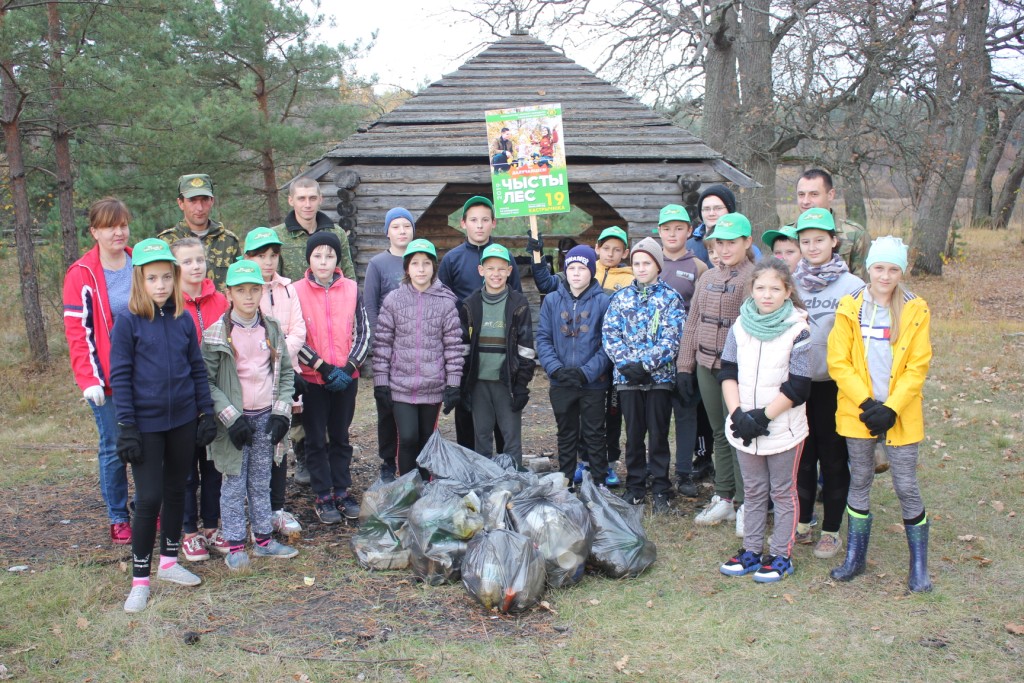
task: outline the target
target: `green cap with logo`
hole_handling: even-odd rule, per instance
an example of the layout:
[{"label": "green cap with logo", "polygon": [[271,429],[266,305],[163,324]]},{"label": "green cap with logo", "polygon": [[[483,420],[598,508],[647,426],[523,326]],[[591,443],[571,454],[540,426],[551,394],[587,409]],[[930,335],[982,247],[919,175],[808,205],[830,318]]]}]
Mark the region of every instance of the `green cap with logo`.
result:
[{"label": "green cap with logo", "polygon": [[208,174],[187,174],[179,177],[178,182],[178,194],[182,197],[186,199],[198,196],[206,196],[213,197],[213,184]]},{"label": "green cap with logo", "polygon": [[836,231],[835,222],[830,210],[819,208],[812,208],[803,212],[796,221],[795,231],[798,232],[808,229],[817,229],[833,233]]},{"label": "green cap with logo", "polygon": [[662,208],[659,215],[659,226],[670,221],[680,221],[690,223],[690,218],[687,211],[683,206],[675,204],[669,204]]},{"label": "green cap with logo", "polygon": [[132,262],[133,266],[138,267],[151,263],[159,261],[168,261],[177,264],[177,260],[171,251],[169,245],[162,240],[155,238],[147,238],[136,244],[132,251]]},{"label": "green cap with logo", "polygon": [[246,236],[244,246],[244,252],[247,253],[259,251],[269,245],[281,245],[282,243],[275,231],[267,227],[256,227],[249,232]]},{"label": "green cap with logo", "polygon": [[462,216],[464,218],[469,209],[474,206],[479,205],[487,206],[491,210],[492,214],[494,209],[492,201],[486,197],[477,195],[470,198],[464,203]]},{"label": "green cap with logo", "polygon": [[436,247],[429,241],[425,239],[415,239],[408,244],[403,258],[408,258],[416,253],[424,253],[432,257],[436,262],[437,258]]},{"label": "green cap with logo", "polygon": [[597,242],[600,247],[607,239],[614,238],[622,241],[625,246],[628,246],[628,234],[620,227],[616,226],[612,226],[605,229],[601,232]]},{"label": "green cap with logo", "polygon": [[497,243],[492,243],[482,250],[480,262],[483,263],[486,259],[494,257],[500,258],[506,261],[510,264],[512,263],[512,259],[507,248]]},{"label": "green cap with logo", "polygon": [[774,243],[779,239],[784,238],[798,243],[798,237],[795,229],[792,225],[780,227],[779,229],[766,231],[762,236],[762,240],[769,248],[773,248]]},{"label": "green cap with logo", "polygon": [[750,237],[752,229],[748,218],[742,214],[738,213],[728,213],[720,218],[714,227],[713,232],[704,239],[729,240]]},{"label": "green cap with logo", "polygon": [[259,268],[251,261],[237,261],[229,266],[225,280],[225,286],[230,287],[246,284],[253,284],[264,285],[264,280]]}]

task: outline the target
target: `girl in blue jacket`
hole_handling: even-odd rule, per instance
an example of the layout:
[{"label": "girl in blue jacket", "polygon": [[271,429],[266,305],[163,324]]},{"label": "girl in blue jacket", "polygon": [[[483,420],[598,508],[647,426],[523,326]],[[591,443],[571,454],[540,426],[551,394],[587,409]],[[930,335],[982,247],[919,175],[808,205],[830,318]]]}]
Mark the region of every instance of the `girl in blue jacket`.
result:
[{"label": "girl in blue jacket", "polygon": [[207,446],[217,434],[206,372],[192,318],[185,311],[179,283],[179,266],[168,245],[160,239],[146,239],[137,244],[133,252],[133,274],[127,314],[119,317],[113,327],[111,355],[111,382],[119,430],[116,453],[125,464],[131,464],[136,492],[136,511],[132,524],[133,584],[124,606],[125,612],[141,612],[148,604],[152,552],[158,514],[162,511],[162,532],[157,579],[194,587],[201,579],[177,563],[181,537],[186,477],[196,445]]}]

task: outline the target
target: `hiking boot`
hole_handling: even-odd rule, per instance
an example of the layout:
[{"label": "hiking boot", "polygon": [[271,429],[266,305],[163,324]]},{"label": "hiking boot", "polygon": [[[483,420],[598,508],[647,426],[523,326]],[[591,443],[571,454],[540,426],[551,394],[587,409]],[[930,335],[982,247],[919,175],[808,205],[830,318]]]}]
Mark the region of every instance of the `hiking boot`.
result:
[{"label": "hiking boot", "polygon": [[669,514],[671,511],[667,495],[663,493],[653,495],[653,514]]},{"label": "hiking boot", "polygon": [[627,490],[621,496],[623,500],[630,504],[635,506],[644,504],[646,500],[646,495],[642,494],[638,496]]},{"label": "hiking boot", "polygon": [[310,475],[307,468],[304,447],[304,438],[300,441],[293,443],[293,450],[295,454],[295,465],[293,473],[293,478],[295,482],[301,485],[310,485]]},{"label": "hiking boot", "polygon": [[201,578],[186,569],[180,564],[177,563],[167,569],[158,568],[157,575],[158,579],[185,586],[198,586],[201,582]]},{"label": "hiking boot", "polygon": [[736,510],[735,521],[735,534],[737,537],[742,539],[744,536],[744,505],[741,504],[739,508]]},{"label": "hiking boot", "polygon": [[353,520],[358,520],[360,513],[360,505],[350,493],[346,492],[339,496],[334,496],[334,504],[336,508],[346,519]]},{"label": "hiking boot", "polygon": [[124,611],[127,613],[136,613],[144,611],[148,604],[148,600],[150,593],[150,586],[146,585],[141,585],[137,586],[133,586],[124,604]]},{"label": "hiking boot", "polygon": [[119,522],[110,525],[110,536],[111,542],[115,545],[128,545],[131,541],[131,528],[129,523],[125,522]]},{"label": "hiking boot", "polygon": [[380,470],[380,480],[384,483],[393,483],[396,479],[396,472],[394,468],[382,463]]},{"label": "hiking boot", "polygon": [[578,484],[582,483],[583,473],[589,469],[588,463],[582,461],[578,461],[573,477],[573,483]]},{"label": "hiking boot", "polygon": [[273,511],[271,520],[273,530],[278,533],[285,536],[293,535],[301,533],[302,527],[295,517],[290,512],[283,510]]},{"label": "hiking boot", "polygon": [[732,501],[724,499],[716,494],[712,498],[709,503],[695,518],[695,524],[705,526],[713,526],[725,521],[730,521],[735,520],[736,516]]},{"label": "hiking boot", "polygon": [[838,533],[834,534],[823,531],[813,551],[814,556],[821,559],[829,559],[835,556],[842,546],[842,541],[839,536]]},{"label": "hiking boot", "polygon": [[322,501],[318,499],[315,503],[314,508],[317,517],[322,524],[329,525],[337,524],[341,522],[342,518],[341,514],[335,506],[333,499],[327,499]]},{"label": "hiking boot", "polygon": [[213,550],[223,555],[230,553],[230,544],[223,537],[218,528],[211,531],[204,531],[203,534],[206,539],[206,546],[208,550]]},{"label": "hiking boot", "polygon": [[677,492],[682,496],[688,498],[697,498],[697,488],[692,475],[690,474],[679,474],[677,478],[676,487]]},{"label": "hiking boot", "polygon": [[786,576],[794,573],[794,568],[790,558],[781,556],[768,556],[762,559],[762,566],[755,571],[753,578],[755,582],[762,583],[778,582]]},{"label": "hiking boot", "polygon": [[695,481],[699,481],[712,478],[714,475],[714,468],[712,458],[708,456],[694,458],[692,476]]},{"label": "hiking boot", "polygon": [[254,554],[258,557],[263,557],[285,559],[294,557],[298,554],[298,550],[290,546],[282,544],[271,538],[269,542],[264,547],[257,543],[254,547]]},{"label": "hiking boot", "polygon": [[186,536],[182,541],[181,546],[185,559],[192,562],[204,561],[210,559],[209,551],[207,547],[206,538],[202,533],[196,533]]},{"label": "hiking boot", "polygon": [[759,569],[761,565],[761,555],[757,553],[741,548],[735,555],[720,566],[720,572],[725,575],[730,576],[743,576]]},{"label": "hiking boot", "polygon": [[238,550],[240,551],[230,552],[225,558],[225,565],[232,571],[240,571],[247,570],[250,566],[250,561],[247,553],[243,550]]},{"label": "hiking boot", "polygon": [[605,482],[605,486],[610,487],[616,487],[621,485],[621,481],[615,470],[613,466],[609,465]]}]

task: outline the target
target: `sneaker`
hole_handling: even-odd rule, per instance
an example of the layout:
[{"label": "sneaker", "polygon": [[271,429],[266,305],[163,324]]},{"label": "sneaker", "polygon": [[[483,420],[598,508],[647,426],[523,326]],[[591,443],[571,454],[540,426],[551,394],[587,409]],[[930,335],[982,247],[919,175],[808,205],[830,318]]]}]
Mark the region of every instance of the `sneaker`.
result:
[{"label": "sneaker", "polygon": [[627,491],[622,494],[622,499],[628,503],[635,506],[644,504],[646,499],[646,495],[634,496],[631,492]]},{"label": "sneaker", "polygon": [[707,506],[695,517],[695,524],[699,525],[708,526],[716,525],[724,521],[731,521],[736,518],[736,514],[732,502],[724,499],[716,494],[712,498]]},{"label": "sneaker", "polygon": [[796,531],[794,537],[794,543],[801,545],[810,545],[815,543],[811,527],[809,526],[807,531],[805,532]]},{"label": "sneaker", "polygon": [[110,536],[111,542],[115,545],[128,545],[131,541],[131,528],[129,523],[125,522],[110,524]]},{"label": "sneaker", "polygon": [[697,488],[692,475],[690,474],[679,474],[677,478],[676,487],[677,492],[682,496],[688,498],[693,498],[697,497]]},{"label": "sneaker", "polygon": [[609,466],[607,475],[605,481],[605,486],[610,487],[616,487],[621,485],[621,481],[616,472],[613,466]]},{"label": "sneaker", "polygon": [[293,477],[294,481],[299,484],[308,486],[310,483],[310,475],[304,459],[302,460],[296,459]]},{"label": "sneaker", "polygon": [[714,474],[714,468],[712,458],[709,456],[699,457],[694,459],[692,476],[695,481],[699,481],[712,478]]},{"label": "sneaker", "polygon": [[736,555],[731,558],[720,566],[720,572],[725,575],[732,576],[742,576],[755,571],[761,566],[761,558],[760,554],[741,548]]},{"label": "sneaker", "polygon": [[384,483],[393,483],[396,479],[396,474],[395,470],[382,465],[380,471],[380,480]]},{"label": "sneaker", "polygon": [[819,521],[818,517],[816,513],[812,513],[812,516],[810,521],[809,524],[810,527],[814,527],[818,525]]},{"label": "sneaker", "polygon": [[333,500],[326,500],[321,502],[319,500],[315,502],[314,509],[318,519],[322,524],[331,525],[340,523],[342,520],[341,514],[336,507]]},{"label": "sneaker", "polygon": [[838,535],[825,532],[823,532],[816,545],[813,551],[814,556],[821,559],[828,559],[835,556],[842,546],[842,541]]},{"label": "sneaker", "polygon": [[346,519],[355,520],[359,518],[360,512],[360,505],[350,493],[346,492],[343,495],[334,497],[334,504],[336,508]]},{"label": "sneaker", "polygon": [[273,511],[272,516],[272,527],[274,531],[285,536],[298,534],[302,532],[302,527],[295,517],[289,512],[282,510]]},{"label": "sneaker", "polygon": [[148,604],[148,600],[150,593],[150,586],[146,585],[133,586],[124,604],[124,611],[127,613],[136,613],[144,611]]},{"label": "sneaker", "polygon": [[200,533],[195,533],[184,538],[181,545],[185,559],[194,562],[208,560],[210,556],[206,541],[206,537]]},{"label": "sneaker", "polygon": [[201,583],[201,579],[178,563],[167,569],[158,568],[157,575],[158,579],[185,586],[196,586]]},{"label": "sneaker", "polygon": [[753,577],[755,582],[764,583],[778,582],[787,575],[793,574],[794,568],[790,558],[781,556],[767,556],[763,558],[761,567],[756,570]]},{"label": "sneaker", "polygon": [[[588,463],[582,461],[578,461],[576,469],[573,476],[573,483],[578,484],[582,483],[583,473],[589,469]],[[609,468],[610,472],[612,470]]]},{"label": "sneaker", "polygon": [[744,538],[744,506],[742,503],[736,511],[735,520],[735,535],[739,538]]},{"label": "sneaker", "polygon": [[247,570],[251,564],[247,553],[243,550],[239,551],[229,553],[225,558],[225,565],[232,571],[240,571]]},{"label": "sneaker", "polygon": [[206,538],[206,546],[209,551],[211,549],[223,555],[227,555],[230,551],[230,544],[223,537],[219,529],[216,529],[211,532],[205,531],[202,533]]},{"label": "sneaker", "polygon": [[663,493],[654,494],[653,503],[653,514],[669,514],[671,511],[667,495]]},{"label": "sneaker", "polygon": [[258,557],[265,557],[285,559],[294,557],[298,554],[298,550],[290,546],[282,544],[272,538],[267,545],[263,546],[256,544],[254,547],[254,554]]}]

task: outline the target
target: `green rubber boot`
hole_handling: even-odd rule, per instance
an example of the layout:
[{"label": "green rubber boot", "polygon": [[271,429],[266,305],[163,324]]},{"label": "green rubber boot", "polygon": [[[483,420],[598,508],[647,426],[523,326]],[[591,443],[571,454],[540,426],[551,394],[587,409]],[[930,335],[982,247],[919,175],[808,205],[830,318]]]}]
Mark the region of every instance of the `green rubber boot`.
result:
[{"label": "green rubber boot", "polygon": [[831,570],[830,575],[834,580],[846,582],[851,580],[865,571],[866,565],[866,554],[869,542],[872,522],[872,514],[861,515],[847,508],[848,518],[848,529],[847,552],[844,564]]},{"label": "green rubber boot", "polygon": [[927,519],[916,525],[905,525],[907,540],[910,553],[908,587],[911,592],[930,592],[932,587],[927,568],[927,554],[930,524]]}]

